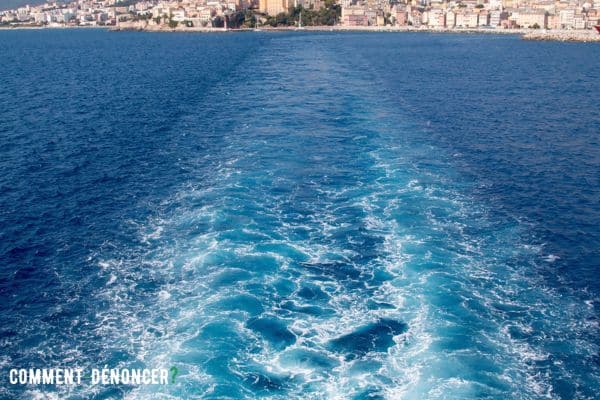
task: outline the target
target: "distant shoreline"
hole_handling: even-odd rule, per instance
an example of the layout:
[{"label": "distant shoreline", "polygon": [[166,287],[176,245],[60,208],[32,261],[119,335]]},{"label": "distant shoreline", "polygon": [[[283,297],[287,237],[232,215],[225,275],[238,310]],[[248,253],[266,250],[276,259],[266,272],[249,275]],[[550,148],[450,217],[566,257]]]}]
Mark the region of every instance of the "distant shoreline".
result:
[{"label": "distant shoreline", "polygon": [[29,25],[20,25],[6,26],[0,25],[0,31],[3,30],[9,31],[10,30],[55,30],[78,29],[93,29],[108,30],[109,26],[96,26],[74,25],[47,26]]},{"label": "distant shoreline", "polygon": [[[271,31],[275,32],[279,31],[338,32],[415,32],[469,34],[480,34],[521,35],[521,38],[526,40],[551,41],[594,42],[600,42],[600,35],[592,30],[554,30],[532,29],[505,29],[483,28],[433,28],[391,27],[367,26],[363,27],[357,26],[346,26],[336,25],[334,26],[309,26],[301,28],[293,27],[261,27],[259,31]],[[226,30],[223,28],[193,28],[184,27],[172,28],[162,25],[155,25],[137,26],[128,24],[110,27],[111,31],[122,31],[133,30],[155,32],[218,32],[241,31],[256,31],[250,28]]]},{"label": "distant shoreline", "polygon": [[532,29],[504,29],[482,28],[415,28],[411,27],[351,26],[309,26],[301,28],[291,27],[261,27],[257,29],[248,28],[230,29],[207,27],[184,27],[170,28],[164,25],[144,25],[129,23],[113,26],[72,26],[68,25],[60,26],[0,26],[0,30],[32,30],[55,29],[102,29],[110,31],[177,32],[183,33],[188,32],[203,33],[254,32],[252,31],[273,32],[374,32],[407,33],[421,32],[432,33],[477,34],[518,35],[524,40],[547,41],[596,42],[600,42],[600,35],[592,30],[554,30]]}]

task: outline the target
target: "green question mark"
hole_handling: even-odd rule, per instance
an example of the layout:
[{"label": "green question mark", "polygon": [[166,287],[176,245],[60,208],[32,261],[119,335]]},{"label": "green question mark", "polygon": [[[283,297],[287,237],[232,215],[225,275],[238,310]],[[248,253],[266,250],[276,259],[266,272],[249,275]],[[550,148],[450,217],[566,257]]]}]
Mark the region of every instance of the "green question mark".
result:
[{"label": "green question mark", "polygon": [[171,384],[175,384],[175,379],[178,373],[178,368],[174,366],[173,366],[168,370],[172,373],[171,380]]}]

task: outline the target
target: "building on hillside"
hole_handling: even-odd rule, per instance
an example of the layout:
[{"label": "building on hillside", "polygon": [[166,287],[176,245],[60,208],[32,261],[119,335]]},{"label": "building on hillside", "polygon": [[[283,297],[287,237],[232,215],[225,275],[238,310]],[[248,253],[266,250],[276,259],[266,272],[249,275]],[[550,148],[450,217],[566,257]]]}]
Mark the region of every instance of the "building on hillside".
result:
[{"label": "building on hillside", "polygon": [[586,25],[586,23],[585,16],[582,14],[575,14],[573,18],[573,28],[576,29],[585,29]]},{"label": "building on hillside", "polygon": [[[323,7],[325,7],[325,2],[322,0],[292,0],[290,1],[289,2],[289,6],[293,7],[294,6],[301,6],[306,9],[311,9],[318,10]],[[347,3],[347,5],[351,5],[351,1]]]},{"label": "building on hillside", "polygon": [[374,9],[367,9],[365,12],[365,13],[367,17],[368,25],[373,26],[373,25],[377,25],[377,21],[378,11],[377,11]]},{"label": "building on hillside", "polygon": [[494,10],[490,12],[489,17],[489,25],[492,27],[497,27],[501,25],[503,20],[508,20],[509,16],[507,12],[499,10]]},{"label": "building on hillside", "polygon": [[502,9],[502,0],[489,0],[488,4],[488,8],[491,10],[498,10]]},{"label": "building on hillside", "polygon": [[555,13],[556,9],[556,5],[555,1],[551,0],[536,0],[531,3],[531,8],[536,9],[542,9],[546,11],[548,13]]},{"label": "building on hillside", "polygon": [[586,28],[591,29],[593,29],[595,25],[600,25],[600,11],[595,9],[592,9],[588,11],[587,15],[586,24]]},{"label": "building on hillside", "polygon": [[489,15],[488,11],[484,10],[482,10],[479,12],[478,21],[478,26],[481,27],[485,27],[489,26]]},{"label": "building on hillside", "polygon": [[558,15],[554,14],[549,14],[547,17],[547,29],[560,29],[560,21]]},{"label": "building on hillside", "polygon": [[174,21],[181,22],[185,20],[186,19],[186,15],[185,10],[181,9],[176,9],[175,11],[174,9],[170,15],[170,19]]},{"label": "building on hillside", "polygon": [[572,9],[564,9],[559,11],[559,25],[561,29],[572,29],[574,25],[575,10],[571,8]]},{"label": "building on hillside", "polygon": [[396,25],[399,26],[406,26],[408,23],[408,14],[406,10],[398,10],[396,13]]},{"label": "building on hillside", "polygon": [[454,28],[456,25],[456,13],[453,11],[448,11],[446,14],[446,27],[450,28]]},{"label": "building on hillside", "polygon": [[479,14],[475,12],[470,12],[458,12],[456,15],[456,27],[463,28],[476,28],[478,25],[478,20]]},{"label": "building on hillside", "polygon": [[545,29],[547,26],[547,13],[543,10],[520,10],[517,12],[513,12],[512,18],[517,26],[523,28],[532,28],[536,27]]},{"label": "building on hillside", "polygon": [[508,18],[510,19],[502,20],[501,23],[501,27],[504,29],[513,29],[517,28],[516,22],[512,19]]},{"label": "building on hillside", "polygon": [[368,17],[366,13],[366,9],[362,6],[356,5],[354,6],[342,7],[342,16],[341,14],[342,21],[342,25],[347,26],[368,26]]},{"label": "building on hillside", "polygon": [[422,14],[419,10],[415,9],[412,9],[411,13],[409,15],[409,23],[416,27],[417,27],[421,26],[422,22]]},{"label": "building on hillside", "polygon": [[428,13],[427,22],[430,27],[437,28],[444,28],[446,25],[446,16],[443,10],[438,8],[434,9],[431,9]]},{"label": "building on hillside", "polygon": [[293,7],[293,3],[290,4],[290,0],[260,0],[259,5],[259,10],[264,13],[273,16],[283,12],[288,12],[288,8],[292,5]]}]

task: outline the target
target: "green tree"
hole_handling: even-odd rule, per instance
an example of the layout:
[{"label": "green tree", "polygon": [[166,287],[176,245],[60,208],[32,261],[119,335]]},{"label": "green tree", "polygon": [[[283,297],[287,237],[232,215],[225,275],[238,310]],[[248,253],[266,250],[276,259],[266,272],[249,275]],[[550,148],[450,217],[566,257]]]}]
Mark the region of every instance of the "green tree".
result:
[{"label": "green tree", "polygon": [[333,2],[332,0],[328,0],[323,7],[318,10],[311,9],[307,9],[302,6],[292,7],[289,9],[287,21],[286,25],[298,25],[301,14],[302,20],[302,25],[308,26],[335,25],[340,18],[341,14],[341,7]]},{"label": "green tree", "polygon": [[241,11],[237,11],[239,12],[232,13],[228,18],[228,28],[232,28],[235,29],[239,28],[245,23],[246,17],[246,13],[245,13]]},{"label": "green tree", "polygon": [[220,28],[224,27],[225,23],[224,19],[220,16],[216,16],[212,21],[212,27],[216,27]]},{"label": "green tree", "polygon": [[243,13],[243,21],[241,24],[242,27],[251,28],[256,28],[258,19],[257,17],[252,10],[248,9],[246,9]]},{"label": "green tree", "polygon": [[289,17],[290,17],[289,13],[285,13],[284,12],[277,14],[276,18],[275,16],[276,26],[284,26],[293,25],[289,23],[291,21]]},{"label": "green tree", "polygon": [[122,1],[118,1],[113,5],[116,7],[128,7],[132,5],[134,5],[139,1],[137,0],[120,0]]}]

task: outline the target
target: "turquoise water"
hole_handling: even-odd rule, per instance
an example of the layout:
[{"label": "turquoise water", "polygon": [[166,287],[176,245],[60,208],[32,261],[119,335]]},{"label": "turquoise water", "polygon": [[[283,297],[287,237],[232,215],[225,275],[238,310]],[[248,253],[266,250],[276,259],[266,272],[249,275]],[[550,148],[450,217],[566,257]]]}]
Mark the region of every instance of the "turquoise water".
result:
[{"label": "turquoise water", "polygon": [[83,366],[178,367],[177,383],[166,386],[11,387],[3,380],[2,397],[123,398],[481,399],[593,399],[599,387],[598,340],[599,157],[597,95],[600,83],[599,56],[595,44],[531,43],[509,36],[402,34],[257,33],[212,35],[114,33],[87,31],[0,32],[0,51],[3,55],[0,177],[1,208],[2,369],[76,363]]}]

